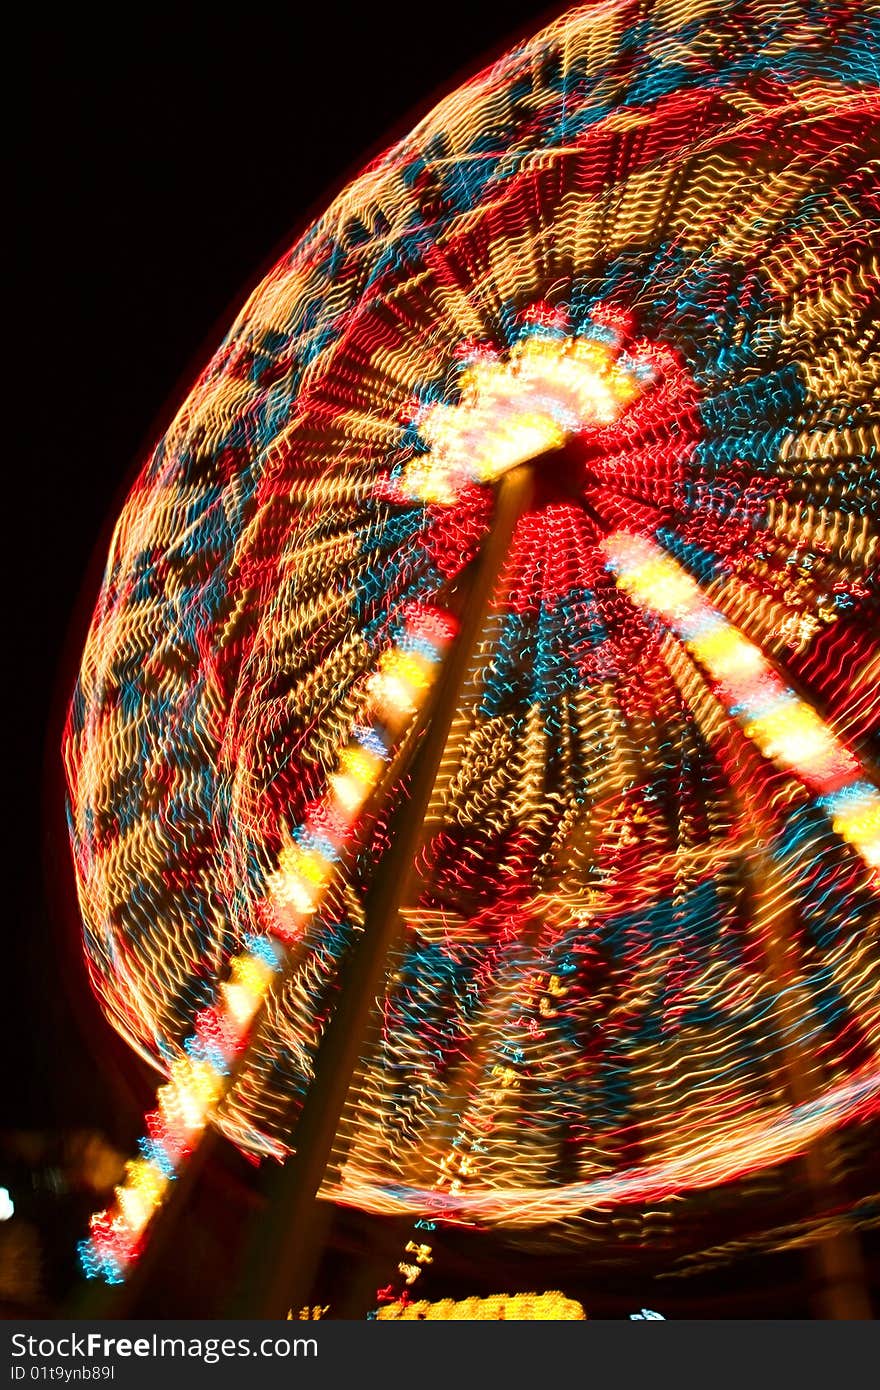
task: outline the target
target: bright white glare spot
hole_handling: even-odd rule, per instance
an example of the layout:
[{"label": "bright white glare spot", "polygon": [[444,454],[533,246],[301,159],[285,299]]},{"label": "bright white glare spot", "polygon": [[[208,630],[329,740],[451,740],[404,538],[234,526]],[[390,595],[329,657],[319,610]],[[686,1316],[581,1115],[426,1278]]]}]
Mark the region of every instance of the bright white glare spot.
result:
[{"label": "bright white glare spot", "polygon": [[4,1221],[10,1219],[14,1213],[15,1207],[8,1190],[4,1187],[0,1187],[0,1221]]}]

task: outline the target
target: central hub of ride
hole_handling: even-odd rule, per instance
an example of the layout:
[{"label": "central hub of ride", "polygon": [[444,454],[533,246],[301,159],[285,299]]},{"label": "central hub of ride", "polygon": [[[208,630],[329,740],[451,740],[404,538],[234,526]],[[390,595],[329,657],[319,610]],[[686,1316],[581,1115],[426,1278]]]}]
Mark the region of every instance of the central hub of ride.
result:
[{"label": "central hub of ride", "polygon": [[525,330],[505,355],[484,345],[464,349],[459,401],[432,403],[418,413],[413,422],[428,450],[409,461],[395,482],[396,501],[452,505],[468,485],[492,483],[519,465],[559,449],[588,430],[612,425],[657,377],[657,367],[647,344],[636,343],[626,346],[629,318],[615,309],[596,306],[584,332],[569,336],[535,311],[526,316]]}]

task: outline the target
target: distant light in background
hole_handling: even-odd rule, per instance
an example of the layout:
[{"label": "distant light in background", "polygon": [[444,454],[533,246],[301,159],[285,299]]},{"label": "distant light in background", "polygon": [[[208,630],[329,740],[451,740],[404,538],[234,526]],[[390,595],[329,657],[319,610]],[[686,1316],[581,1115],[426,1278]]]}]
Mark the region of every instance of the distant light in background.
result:
[{"label": "distant light in background", "polygon": [[4,1221],[8,1220],[14,1215],[15,1209],[14,1203],[7,1188],[0,1186],[0,1221]]}]

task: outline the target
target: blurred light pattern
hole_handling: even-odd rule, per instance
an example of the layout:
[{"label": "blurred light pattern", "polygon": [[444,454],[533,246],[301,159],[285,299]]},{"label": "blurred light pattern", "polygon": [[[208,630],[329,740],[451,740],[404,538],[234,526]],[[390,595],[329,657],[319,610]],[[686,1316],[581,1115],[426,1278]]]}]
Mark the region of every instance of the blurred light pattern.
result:
[{"label": "blurred light pattern", "polygon": [[516,465],[557,447],[591,427],[616,423],[624,407],[636,399],[655,372],[647,359],[620,355],[621,335],[603,321],[602,308],[593,307],[585,334],[572,338],[561,333],[547,337],[537,317],[534,328],[514,342],[505,361],[491,348],[479,348],[460,376],[457,403],[433,402],[417,414],[412,422],[429,451],[409,461],[395,490],[388,490],[392,500],[454,503],[467,483],[489,483]]},{"label": "blurred light pattern", "polygon": [[280,851],[278,867],[267,879],[267,903],[272,914],[266,936],[245,939],[245,949],[232,956],[215,1002],[199,1011],[181,1054],[171,1063],[169,1080],[158,1089],[156,1109],[146,1116],[146,1134],[140,1141],[141,1156],[125,1165],[124,1181],[116,1187],[114,1205],[91,1216],[89,1237],[80,1244],[81,1265],[88,1279],[98,1277],[111,1284],[121,1283],[142,1249],[148,1225],[168,1194],[169,1186],[196,1145],[232,1079],[255,1019],[280,969],[288,963],[286,948],[297,942],[324,898],[339,863],[355,836],[361,815],[378,786],[397,740],[431,688],[444,648],[454,633],[455,623],[447,614],[412,604],[394,644],[383,653],[360,693],[361,723],[355,725],[322,797],[307,810],[306,819]]},{"label": "blurred light pattern", "polygon": [[638,605],[659,616],[710,676],[720,701],[765,757],[799,778],[815,795],[832,820],[834,830],[854,846],[871,869],[880,872],[880,792],[870,784],[856,756],[840,742],[814,709],[787,687],[760,650],[704,599],[697,584],[682,567],[648,539],[615,532],[601,543],[620,585]]},{"label": "blurred light pattern", "polygon": [[[167,1077],[144,1151],[86,1252],[106,1278],[129,1260],[169,1174],[208,1116],[243,1149],[279,1157],[290,1151],[320,1041],[369,913],[369,892],[407,792],[407,756],[391,757],[367,702],[399,702],[403,751],[492,520],[495,479],[536,457],[536,498],[516,529],[432,796],[415,894],[348,1102],[323,1195],[345,1204],[417,1218],[385,1304],[422,1280],[420,1223],[491,1222],[545,1239],[614,1239],[636,1251],[696,1241],[689,1217],[698,1201],[795,1222],[801,1155],[880,1106],[876,744],[878,725],[877,117],[880,22],[874,6],[827,0],[613,0],[572,10],[450,96],[343,191],[255,290],[132,489],[116,529],[64,736],[71,832],[92,983],[112,1024]],[[443,634],[406,626],[415,609],[433,612]]]},{"label": "blurred light pattern", "polygon": [[586,1320],[583,1306],[557,1291],[543,1294],[493,1295],[481,1298],[473,1297],[457,1301],[446,1299],[433,1302],[422,1301],[400,1302],[384,1306],[378,1313],[379,1320],[530,1320],[556,1321],[567,1320]]}]

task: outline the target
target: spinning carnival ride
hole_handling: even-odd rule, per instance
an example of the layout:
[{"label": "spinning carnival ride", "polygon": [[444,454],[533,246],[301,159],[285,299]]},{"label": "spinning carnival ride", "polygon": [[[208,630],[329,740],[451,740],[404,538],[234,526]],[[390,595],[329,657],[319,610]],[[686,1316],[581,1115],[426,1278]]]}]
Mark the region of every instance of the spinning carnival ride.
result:
[{"label": "spinning carnival ride", "polygon": [[[135,1161],[81,1250],[86,1273],[122,1281],[147,1245],[154,1219],[209,1123],[246,1152],[299,1161],[299,1188],[369,1212],[410,1214],[420,1230],[460,1221],[503,1228],[513,1243],[586,1245],[597,1259],[622,1221],[635,1233],[626,1249],[698,1249],[698,1225],[713,1205],[737,1210],[739,1233],[869,1219],[871,1194],[853,1136],[880,1105],[880,797],[872,758],[878,725],[878,151],[880,20],[875,6],[818,0],[611,2],[574,9],[450,96],[345,190],[256,289],[132,489],[115,534],[64,737],[71,829],[92,983],[111,1022],[165,1078]],[[415,1239],[386,1300],[421,1279],[431,1245]]]}]

